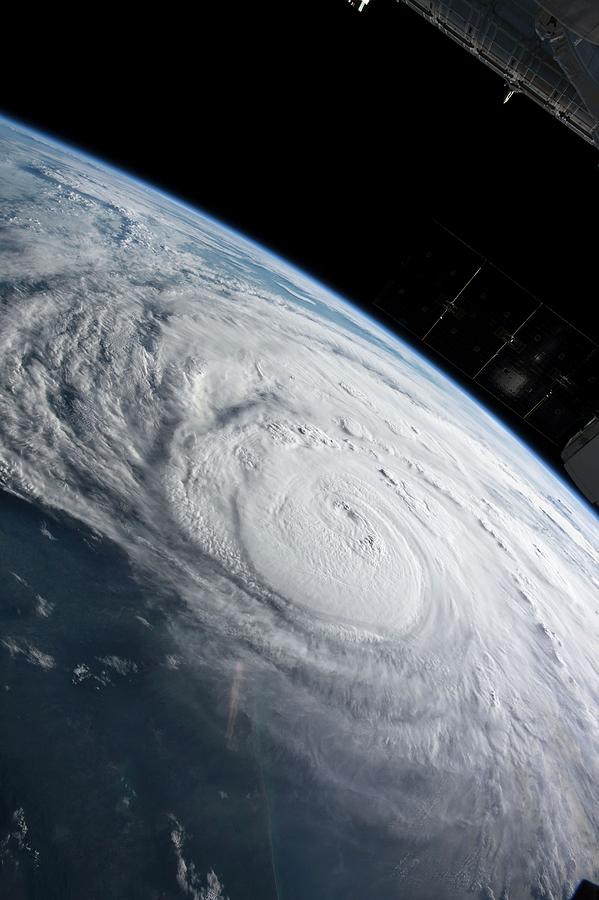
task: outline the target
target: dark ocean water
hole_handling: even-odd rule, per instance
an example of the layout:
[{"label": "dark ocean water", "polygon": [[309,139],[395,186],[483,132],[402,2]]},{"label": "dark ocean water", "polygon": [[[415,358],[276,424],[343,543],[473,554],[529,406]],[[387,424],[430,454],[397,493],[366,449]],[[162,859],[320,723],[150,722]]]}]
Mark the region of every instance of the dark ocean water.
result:
[{"label": "dark ocean water", "polygon": [[[203,636],[196,620],[191,621],[177,596],[144,581],[115,544],[75,522],[0,491],[0,898],[90,898],[209,898],[207,875],[215,872],[229,900],[299,900],[321,896],[345,898],[395,897],[402,869],[394,836],[341,815],[335,793],[315,784],[304,764],[271,744],[259,721],[269,714],[267,697],[242,697],[233,737],[227,734],[231,686],[215,683],[210,672],[189,658],[189,647],[201,648]],[[175,638],[172,622],[192,636],[186,655]]]},{"label": "dark ocean water", "polygon": [[113,544],[66,518],[59,519],[6,493],[0,493],[0,685],[0,898],[181,897],[177,874],[179,862],[172,832],[179,835],[188,883],[199,892],[213,869],[231,898],[274,897],[269,818],[260,763],[256,760],[254,736],[242,713],[238,716],[234,748],[226,742],[226,711],[216,690],[177,658],[178,651],[168,627],[169,616],[180,614],[176,598],[144,587],[134,578],[126,558]]}]

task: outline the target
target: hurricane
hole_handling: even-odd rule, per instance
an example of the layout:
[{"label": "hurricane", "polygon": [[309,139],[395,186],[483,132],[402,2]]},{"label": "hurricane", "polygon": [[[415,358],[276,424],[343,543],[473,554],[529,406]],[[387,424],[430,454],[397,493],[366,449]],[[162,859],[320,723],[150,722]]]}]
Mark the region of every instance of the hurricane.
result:
[{"label": "hurricane", "polygon": [[[67,516],[123,550],[139,585],[169,594],[164,623],[176,647],[168,672],[184,664],[190,684],[208,679],[222,700],[222,753],[238,754],[242,720],[264,762],[260,775],[271,804],[270,843],[280,897],[313,897],[286,873],[286,817],[295,791],[313,796],[315,843],[327,829],[344,848],[378,846],[356,862],[371,879],[372,897],[427,896],[452,897],[558,897],[584,877],[597,877],[599,822],[599,531],[596,517],[539,458],[481,406],[406,344],[349,303],[259,246],[182,203],[10,122],[0,122],[0,483],[5,491],[41,509]],[[37,666],[40,678],[56,677],[60,659],[40,670],[51,613],[39,616],[39,648],[6,629],[1,650],[16,664]],[[170,822],[182,895],[212,896],[183,852],[183,826],[175,810]],[[331,860],[318,897],[348,897],[347,885]],[[114,655],[102,664],[112,679],[136,674]],[[287,811],[276,815],[278,795]]]}]

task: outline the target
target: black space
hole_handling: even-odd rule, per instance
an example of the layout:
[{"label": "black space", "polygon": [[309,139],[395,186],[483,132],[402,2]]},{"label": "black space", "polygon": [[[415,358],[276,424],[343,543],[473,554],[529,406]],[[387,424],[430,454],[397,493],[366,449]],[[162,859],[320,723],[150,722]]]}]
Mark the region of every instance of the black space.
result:
[{"label": "black space", "polygon": [[[438,219],[594,339],[599,339],[596,293],[597,230],[596,220],[599,153],[522,95],[503,106],[503,81],[405,6],[392,0],[373,0],[361,15],[343,0],[283,0],[277,3],[219,2],[192,10],[174,5],[152,14],[150,6],[134,23],[107,13],[85,24],[85,37],[63,33],[53,20],[51,41],[44,38],[42,21],[39,44],[27,50],[37,75],[26,81],[16,69],[3,79],[1,107],[6,114],[53,134],[172,192],[263,243],[368,309],[393,271],[398,253],[422,222]],[[525,436],[557,464],[560,455],[526,431]]]}]

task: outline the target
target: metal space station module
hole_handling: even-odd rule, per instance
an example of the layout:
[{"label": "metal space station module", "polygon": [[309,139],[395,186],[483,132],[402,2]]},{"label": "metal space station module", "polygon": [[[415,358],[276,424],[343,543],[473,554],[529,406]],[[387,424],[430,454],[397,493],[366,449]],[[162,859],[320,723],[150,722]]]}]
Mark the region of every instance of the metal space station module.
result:
[{"label": "metal space station module", "polygon": [[[483,62],[503,78],[507,89],[504,103],[516,93],[522,93],[544,108],[585,140],[599,148],[599,0],[398,0],[418,13]],[[351,5],[361,10],[367,6],[368,0],[349,0]]]},{"label": "metal space station module", "polygon": [[432,222],[423,234],[414,235],[414,244],[399,257],[396,272],[375,302],[378,309],[508,409],[560,450],[566,472],[584,496],[599,509],[599,345],[440,224]]},{"label": "metal space station module", "polygon": [[[377,301],[378,308],[495,398],[561,450],[565,470],[584,496],[599,509],[599,346],[443,227],[433,224],[418,248],[400,258],[396,273]],[[420,14],[500,75],[507,87],[504,103],[515,93],[525,94],[599,150],[599,0],[399,0]],[[348,0],[356,9],[363,10],[369,0]]]}]

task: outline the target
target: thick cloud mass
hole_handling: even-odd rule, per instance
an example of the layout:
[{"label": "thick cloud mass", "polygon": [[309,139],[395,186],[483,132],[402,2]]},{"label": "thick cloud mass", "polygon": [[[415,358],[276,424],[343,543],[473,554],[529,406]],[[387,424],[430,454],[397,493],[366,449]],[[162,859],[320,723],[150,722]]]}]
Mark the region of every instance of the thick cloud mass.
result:
[{"label": "thick cloud mass", "polygon": [[[146,188],[4,124],[0,126],[1,233],[0,270],[0,479],[8,489],[66,511],[122,544],[138,568],[172,585],[191,610],[185,626],[178,624],[182,649],[216,672],[242,660],[249,694],[253,678],[267,698],[264,727],[281,749],[307,766],[351,819],[374,823],[398,841],[397,888],[416,896],[428,877],[438,877],[437,895],[458,896],[478,888],[489,897],[561,896],[580,877],[597,877],[599,821],[599,536],[596,520],[541,463],[471,400],[404,345],[322,288],[244,240]],[[210,637],[198,649],[193,640],[194,620]]]}]

